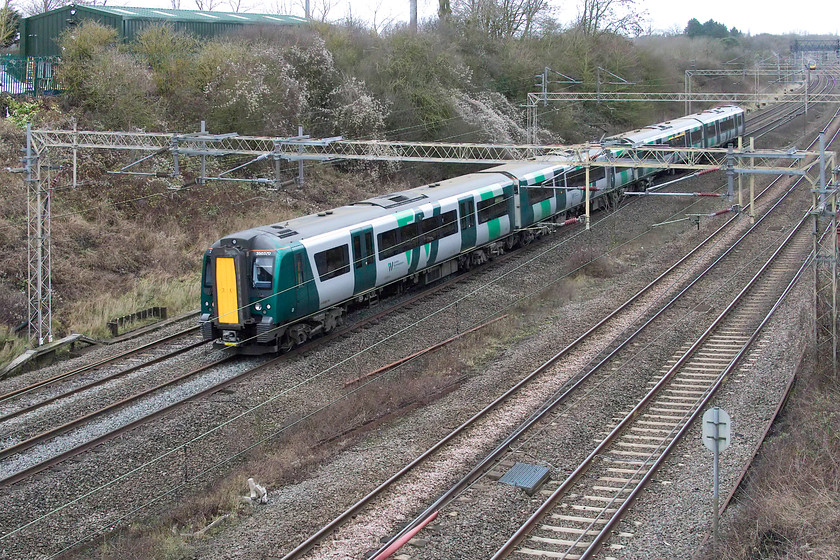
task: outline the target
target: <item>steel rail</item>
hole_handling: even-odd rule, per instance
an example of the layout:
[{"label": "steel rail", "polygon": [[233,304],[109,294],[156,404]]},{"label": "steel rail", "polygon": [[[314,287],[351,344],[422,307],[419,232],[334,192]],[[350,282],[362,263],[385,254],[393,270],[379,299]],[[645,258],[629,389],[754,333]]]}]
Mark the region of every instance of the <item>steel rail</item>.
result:
[{"label": "steel rail", "polygon": [[[810,217],[810,213],[806,213],[769,259],[713,323],[682,357],[670,368],[668,372],[631,412],[625,417],[581,464],[552,494],[544,503],[496,553],[491,560],[498,560],[508,555],[533,529],[547,512],[555,507],[557,501],[582,475],[594,461],[653,398],[658,391],[696,351],[710,334],[760,278],[766,270]],[[580,556],[581,560],[591,557],[618,521],[670,451],[677,443],[725,378],[735,367],[761,330],[804,272],[813,257],[812,250],[787,287],[760,324],[710,389],[705,399],[695,410],[679,431],[675,439],[670,442],[665,451],[601,530],[596,538]],[[839,109],[830,120],[834,120],[840,113]],[[794,184],[791,190],[801,182],[801,177]],[[579,536],[578,542],[586,534]],[[835,132],[832,141],[838,136]]]},{"label": "steel rail", "polygon": [[[622,304],[561,350],[472,417],[456,428],[448,435],[400,470],[300,544],[284,556],[282,560],[293,560],[298,558],[345,522],[386,489],[458,435],[497,407],[572,350],[620,313],[635,302],[662,280],[683,264],[708,243],[726,229],[739,216],[733,216],[688,253]],[[437,509],[443,505],[457,490],[452,490],[437,500],[403,529],[380,547],[377,552],[381,552]],[[471,483],[492,459],[485,459],[465,477]],[[758,200],[782,177],[778,177],[757,195]],[[509,444],[507,440],[496,449],[505,450]],[[570,394],[582,380],[570,387],[565,394]],[[755,227],[764,219],[763,215],[750,229]],[[790,195],[789,189],[784,196]]]},{"label": "steel rail", "polygon": [[82,416],[10,446],[0,450],[0,459],[19,453],[34,446],[41,442],[56,437],[105,414],[126,406],[151,394],[182,382],[198,374],[228,361],[235,356],[230,355],[220,359],[191,370],[172,379],[125,398]]},{"label": "steel rail", "polygon": [[[327,335],[313,340],[306,344],[245,371],[230,379],[165,407],[115,430],[73,448],[20,472],[0,480],[0,487],[9,486],[62,462],[149,421],[159,417],[165,413],[197,398],[203,398],[255,373],[301,353],[310,351],[337,338],[341,337],[368,324],[379,320],[386,316],[449,287],[482,271],[487,271],[489,267],[477,267],[468,272],[421,292],[375,314],[341,328],[336,329]],[[191,374],[187,374],[180,378],[160,385],[114,404],[57,428],[55,434],[46,432],[19,444],[0,451],[0,458],[22,451],[50,437],[59,435],[58,430],[66,431],[73,428],[72,424],[78,425],[117,407],[126,405],[128,401],[175,383]],[[229,356],[190,373],[194,374],[227,361],[236,356]],[[509,258],[515,258],[519,253],[512,252],[495,259],[494,263],[503,263]],[[24,442],[31,445],[24,446]]]},{"label": "steel rail", "polygon": [[[379,548],[377,552],[382,551],[433,512],[438,510],[444,506],[458,493],[468,486],[485,472],[490,465],[506,452],[512,442],[516,440],[524,429],[519,429],[507,438],[460,481],[411,521],[399,532]],[[537,421],[561,401],[566,399],[584,380],[626,344],[632,340],[636,333],[614,350],[588,373],[568,388],[557,398],[557,402],[549,405],[542,411],[534,414],[526,423],[528,427]],[[780,199],[768,209],[766,213],[759,218],[742,237],[737,240],[730,248],[705,271],[700,275],[702,276],[709,272],[723,256],[735,248],[746,236],[749,232],[760,224],[794,189],[795,185],[788,189]],[[697,250],[711,238],[735,220],[738,216],[733,216],[698,246],[683,258],[688,258],[693,252]],[[781,174],[756,196],[757,200],[763,196],[782,178]],[[519,384],[486,407],[488,408],[496,406],[499,401],[507,398],[513,389],[519,389]],[[590,334],[599,326],[598,324],[571,344],[577,343]],[[548,361],[553,362],[569,348],[563,350],[555,356]],[[679,297],[678,295],[659,312],[661,313]],[[670,269],[651,283],[656,282],[663,276],[669,273]],[[283,560],[290,560],[293,556],[287,555]],[[536,370],[541,371],[548,362]],[[801,176],[796,182],[796,185],[802,180]],[[649,324],[653,319],[652,317],[645,325]],[[809,147],[814,145],[815,139]],[[645,291],[650,285],[642,289]],[[673,266],[679,266],[679,262]],[[688,290],[689,285],[683,291]],[[467,422],[473,422],[472,418]],[[530,378],[531,373],[526,379]],[[620,308],[614,312],[618,312]]]},{"label": "steel rail", "polygon": [[156,341],[151,342],[109,358],[57,375],[48,379],[37,382],[25,387],[11,391],[3,395],[0,395],[0,404],[16,396],[24,394],[44,386],[49,385],[72,376],[109,364],[121,359],[155,347],[187,334],[197,331],[199,327],[194,326],[165,337]]},{"label": "steel rail", "polygon": [[[760,125],[747,136],[759,138],[773,130],[779,125],[777,121],[789,122],[805,113],[802,103],[785,102],[778,104],[778,116],[774,116],[765,124]],[[834,89],[834,84],[830,83],[827,78],[824,85],[822,82],[822,76],[818,78],[818,85],[822,85],[822,92],[830,91]],[[834,80],[832,75],[829,79]]]},{"label": "steel rail", "polygon": [[202,340],[157,357],[149,361],[138,364],[110,375],[83,385],[33,404],[26,407],[15,410],[0,417],[0,422],[6,421],[41,408],[54,402],[108,382],[131,373],[145,368],[206,344],[211,341]]},{"label": "steel rail", "polygon": [[[593,542],[580,557],[580,560],[589,559],[599,549],[603,542],[661,465],[673,449],[682,439],[689,428],[700,415],[704,408],[711,400],[725,379],[736,367],[741,361],[789,293],[810,264],[813,257],[813,251],[806,258],[801,266],[760,324],[715,382],[709,389],[705,398],[696,405],[695,410],[685,422],[682,427],[639,483],[604,526]],[[753,279],[756,283],[783,248],[793,237],[794,231],[760,271],[756,275]],[[752,280],[723,313],[728,314],[737,304],[742,296],[754,286]],[[810,216],[807,212],[795,230],[800,229]],[[701,344],[695,344],[690,351],[696,350]],[[709,327],[710,334],[713,327]]]}]

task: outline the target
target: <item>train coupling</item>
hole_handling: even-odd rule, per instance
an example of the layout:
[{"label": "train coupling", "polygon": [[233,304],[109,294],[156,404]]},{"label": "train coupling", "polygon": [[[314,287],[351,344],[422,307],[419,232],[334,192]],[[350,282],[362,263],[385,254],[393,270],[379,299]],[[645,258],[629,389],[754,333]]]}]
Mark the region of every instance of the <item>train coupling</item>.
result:
[{"label": "train coupling", "polygon": [[225,346],[238,346],[240,342],[239,333],[233,330],[223,330],[221,339]]}]

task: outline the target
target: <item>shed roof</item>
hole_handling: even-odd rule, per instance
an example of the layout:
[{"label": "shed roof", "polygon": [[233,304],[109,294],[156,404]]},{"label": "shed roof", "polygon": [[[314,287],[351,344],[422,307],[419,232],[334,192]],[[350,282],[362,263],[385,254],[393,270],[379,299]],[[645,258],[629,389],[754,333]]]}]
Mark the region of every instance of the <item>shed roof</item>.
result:
[{"label": "shed roof", "polygon": [[[249,13],[245,12],[227,12],[203,10],[187,10],[163,8],[155,8],[88,5],[72,5],[64,7],[64,9],[77,7],[85,10],[118,17],[125,19],[137,19],[167,21],[183,21],[252,24],[277,25],[301,24],[307,22],[306,18],[290,15]],[[43,15],[51,13],[46,11]]]}]

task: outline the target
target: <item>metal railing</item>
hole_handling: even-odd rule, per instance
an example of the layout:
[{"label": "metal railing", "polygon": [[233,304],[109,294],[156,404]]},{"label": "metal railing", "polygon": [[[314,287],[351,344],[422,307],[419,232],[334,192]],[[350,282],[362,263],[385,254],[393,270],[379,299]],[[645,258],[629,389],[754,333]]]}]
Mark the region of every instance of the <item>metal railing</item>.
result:
[{"label": "metal railing", "polygon": [[1,55],[0,60],[0,93],[15,95],[38,97],[57,93],[63,88],[60,82],[56,77],[56,72],[61,59],[57,57],[27,57],[16,55]]}]

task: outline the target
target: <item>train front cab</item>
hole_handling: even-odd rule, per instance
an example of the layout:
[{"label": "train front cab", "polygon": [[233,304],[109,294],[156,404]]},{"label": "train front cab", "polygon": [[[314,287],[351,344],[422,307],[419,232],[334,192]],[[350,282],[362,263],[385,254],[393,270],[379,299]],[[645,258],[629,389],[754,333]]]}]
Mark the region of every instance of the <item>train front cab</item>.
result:
[{"label": "train front cab", "polygon": [[260,354],[277,352],[285,341],[286,324],[318,310],[318,296],[304,246],[297,244],[273,250],[248,250],[226,246],[212,248],[205,253],[202,281],[202,312],[199,320],[204,340],[214,340],[217,345],[233,348],[241,354]]},{"label": "train front cab", "polygon": [[220,343],[229,346],[236,346],[244,339],[247,325],[253,322],[249,312],[247,281],[248,256],[244,250],[234,246],[211,248],[205,253],[202,283],[202,312],[199,319],[204,340],[216,340]]}]

